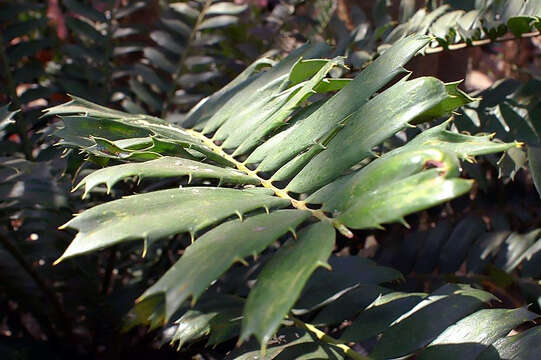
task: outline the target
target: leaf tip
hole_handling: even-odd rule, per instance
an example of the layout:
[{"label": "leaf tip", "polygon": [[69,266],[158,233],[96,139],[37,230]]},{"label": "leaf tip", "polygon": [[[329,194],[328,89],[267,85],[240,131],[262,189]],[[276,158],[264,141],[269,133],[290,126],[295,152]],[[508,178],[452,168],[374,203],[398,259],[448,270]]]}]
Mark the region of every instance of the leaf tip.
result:
[{"label": "leaf tip", "polygon": [[70,222],[66,223],[62,225],[57,228],[59,230],[63,230],[67,228],[69,223]]}]

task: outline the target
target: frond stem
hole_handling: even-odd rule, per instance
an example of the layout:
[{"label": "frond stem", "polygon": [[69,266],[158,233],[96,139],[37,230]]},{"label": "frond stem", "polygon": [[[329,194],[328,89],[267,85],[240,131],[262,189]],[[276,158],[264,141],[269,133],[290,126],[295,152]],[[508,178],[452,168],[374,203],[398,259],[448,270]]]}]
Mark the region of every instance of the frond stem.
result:
[{"label": "frond stem", "polygon": [[328,344],[331,344],[339,348],[350,358],[356,360],[372,360],[372,358],[368,356],[365,356],[355,351],[347,345],[328,335],[324,332],[320,330],[315,326],[311,324],[306,323],[299,319],[290,315],[288,317],[296,326],[310,332],[316,336],[318,340],[322,341]]},{"label": "frond stem", "polygon": [[426,54],[433,54],[438,53],[449,50],[450,51],[463,49],[469,47],[481,46],[492,43],[503,42],[517,40],[524,38],[532,38],[541,35],[541,32],[537,31],[535,32],[525,33],[520,36],[504,36],[493,40],[491,39],[485,39],[473,41],[469,44],[465,42],[454,44],[449,45],[446,47],[441,46],[433,48],[428,48],[423,52]]},{"label": "frond stem", "polygon": [[319,209],[310,209],[305,201],[297,200],[290,196],[288,192],[273,185],[271,181],[261,178],[256,171],[250,169],[243,163],[237,160],[232,156],[226,153],[221,147],[217,145],[209,138],[197,131],[190,129],[185,129],[189,134],[199,139],[216,153],[234,164],[237,169],[250,176],[257,179],[263,187],[267,188],[273,191],[275,195],[281,198],[286,199],[297,209],[311,212],[312,215],[322,221],[329,222],[342,234],[348,238],[353,238],[353,233],[346,226],[336,219],[333,218],[326,215],[325,212]]},{"label": "frond stem", "polygon": [[165,100],[162,106],[161,118],[165,118],[166,113],[170,103],[175,93],[176,87],[176,82],[182,73],[184,66],[185,61],[189,53],[189,50],[192,45],[194,39],[200,25],[203,21],[205,17],[207,11],[211,4],[212,4],[213,0],[206,0],[206,1],[201,10],[194,26],[190,34],[184,50],[177,64],[176,72],[172,76],[172,84],[171,89],[167,92]]}]

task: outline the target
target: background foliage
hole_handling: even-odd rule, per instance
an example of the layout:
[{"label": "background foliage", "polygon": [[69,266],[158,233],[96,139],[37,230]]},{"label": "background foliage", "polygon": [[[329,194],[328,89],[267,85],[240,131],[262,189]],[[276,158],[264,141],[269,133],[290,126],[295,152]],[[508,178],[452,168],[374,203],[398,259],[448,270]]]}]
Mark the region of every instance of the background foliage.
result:
[{"label": "background foliage", "polygon": [[[7,1],[0,5],[1,22],[0,145],[1,158],[0,299],[0,353],[12,358],[153,356],[252,359],[268,341],[267,358],[391,358],[421,351],[420,358],[512,358],[534,358],[539,334],[540,279],[539,232],[539,109],[539,6],[536,1],[387,1],[367,2],[345,1],[47,1]],[[362,184],[351,175],[306,198],[280,199],[254,189],[280,168],[272,180],[290,181],[286,188],[296,193],[312,193],[366,157],[365,166],[373,151],[382,156],[358,179],[383,178],[377,163],[400,174],[404,169],[392,165],[393,156],[420,154],[430,164],[405,174],[401,184],[445,170],[447,181],[469,185],[460,177],[476,179],[471,194],[421,212],[436,201],[413,190],[416,207],[390,212],[388,206],[376,216],[366,203],[381,203],[382,197],[362,197],[355,217],[344,215],[345,190]],[[261,174],[231,170],[242,154],[249,154],[255,164],[268,157],[269,149],[303,149],[303,137],[293,136],[281,124],[303,124],[304,118],[324,113],[337,89],[365,85],[371,70],[385,88],[378,94],[378,87],[365,95],[371,106],[363,107],[362,96],[344,98],[364,116],[387,119],[396,126],[364,144],[366,154],[348,154],[343,145],[355,128],[338,115],[328,137],[309,136],[326,133],[324,126],[303,127],[311,151],[272,157]],[[90,242],[88,232],[101,230],[90,209],[69,222],[80,231],[71,246],[72,233],[56,229],[85,208],[104,209],[114,203],[122,210],[137,209],[127,227],[103,228],[108,235]],[[406,67],[413,71],[408,81],[390,81],[421,45],[410,45],[409,53],[398,56],[393,49],[407,49],[413,35],[430,35],[432,40]],[[159,292],[187,286],[172,310],[161,308]],[[325,41],[334,47],[315,45],[296,64],[300,49],[281,64],[277,62],[307,40]],[[227,221],[208,232],[200,231],[211,224],[193,222],[195,210]],[[324,222],[331,213],[355,231],[334,234]],[[76,107],[61,106],[48,111],[63,116],[63,126],[53,117],[41,117],[43,109],[68,101],[72,94]],[[170,203],[166,189],[180,186],[187,201]],[[297,167],[320,158],[319,165],[309,165],[328,178],[317,180],[309,170],[298,172]],[[268,223],[274,226],[256,240],[250,233]],[[463,78],[469,97],[448,83]],[[286,207],[300,199],[306,211],[272,209]],[[140,205],[143,198],[165,204],[152,209]],[[452,110],[456,115],[451,124],[436,118]],[[424,106],[400,120],[401,108]],[[130,231],[137,237],[144,233],[145,242],[126,242]],[[58,128],[67,152],[50,135]],[[420,97],[406,96],[408,87],[420,90]],[[112,244],[106,251],[70,258]],[[385,231],[372,228],[396,220],[409,223],[385,225]],[[78,98],[125,112],[101,109]],[[496,138],[465,136],[493,132]],[[186,136],[174,123],[192,129]],[[262,309],[274,309],[271,317],[264,318]],[[474,329],[490,327],[490,333],[478,334]],[[193,308],[187,299],[191,294],[198,298]],[[401,59],[390,68],[385,58]],[[356,130],[365,133],[370,129],[368,122]],[[202,201],[193,191],[209,192]],[[317,154],[333,153],[332,162]],[[63,252],[66,260],[52,267]],[[285,168],[284,159],[298,154]],[[426,152],[428,142],[439,152]],[[420,75],[436,75],[443,83]],[[219,140],[214,146],[203,134]],[[138,175],[139,183],[124,180]],[[236,349],[239,335],[246,341]],[[76,181],[79,192],[69,193]],[[328,263],[332,271],[317,266]],[[193,105],[212,94],[202,105]]]}]

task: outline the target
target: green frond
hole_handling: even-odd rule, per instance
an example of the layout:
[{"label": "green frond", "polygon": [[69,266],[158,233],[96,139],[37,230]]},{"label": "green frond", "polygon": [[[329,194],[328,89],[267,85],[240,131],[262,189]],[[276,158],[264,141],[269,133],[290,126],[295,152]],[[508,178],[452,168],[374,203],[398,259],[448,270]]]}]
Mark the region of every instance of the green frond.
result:
[{"label": "green frond", "polygon": [[[183,341],[214,333],[212,321],[233,321],[224,331],[218,330],[213,341],[239,336],[243,342],[254,334],[264,350],[289,314],[307,314],[335,303],[364,289],[366,295],[353,303],[365,306],[377,296],[391,292],[380,284],[401,279],[400,273],[362,260],[344,265],[338,260],[328,260],[336,242],[335,229],[350,239],[354,234],[350,229],[382,228],[382,224],[398,222],[408,226],[404,217],[468,193],[474,182],[461,178],[460,160],[470,160],[479,155],[501,152],[518,146],[517,142],[493,142],[489,136],[472,136],[449,129],[450,120],[422,132],[403,145],[374,157],[382,143],[404,129],[439,118],[480,100],[462,93],[455,83],[446,84],[432,77],[410,78],[402,66],[428,44],[431,38],[418,35],[401,39],[351,81],[339,79],[330,94],[319,91],[333,82],[328,76],[332,68],[343,66],[343,58],[317,59],[330,52],[327,45],[315,43],[301,47],[263,73],[255,70],[270,63],[265,60],[258,61],[223,89],[203,100],[187,115],[182,127],[157,118],[109,110],[73,96],[72,101],[48,110],[47,115],[60,115],[65,126],[57,132],[64,145],[83,152],[97,163],[108,166],[85,177],[77,187],[85,186],[85,193],[102,182],[109,188],[127,177],[179,180],[189,177],[183,187],[151,191],[99,205],[83,212],[65,225],[80,231],[60,260],[136,239],[145,240],[145,250],[153,241],[188,232],[193,241],[177,262],[139,298],[127,326],[146,324],[153,329],[173,321],[173,340]],[[440,332],[483,307],[492,297],[487,293],[469,287],[449,286],[439,294],[406,296],[396,317],[375,327],[373,335],[385,332],[374,353],[375,358],[405,356],[429,344]],[[231,313],[217,306],[215,312],[197,307],[187,311],[188,300],[202,299],[226,271],[253,264],[249,258],[263,253],[267,259],[246,298],[241,319],[232,320]],[[444,322],[418,330],[433,310],[449,312]],[[199,178],[219,179],[218,187],[210,183],[194,186],[191,180]],[[275,251],[269,246],[290,232],[294,235]],[[366,273],[367,277],[343,276],[344,270],[349,267],[351,274]],[[345,344],[336,345],[341,352],[353,354]],[[403,340],[415,328],[419,337]],[[386,86],[398,76],[402,76],[394,85]],[[454,259],[444,266],[455,267]],[[326,274],[343,274],[326,279]],[[240,301],[233,312],[238,315]],[[245,189],[232,188],[244,184]]]}]

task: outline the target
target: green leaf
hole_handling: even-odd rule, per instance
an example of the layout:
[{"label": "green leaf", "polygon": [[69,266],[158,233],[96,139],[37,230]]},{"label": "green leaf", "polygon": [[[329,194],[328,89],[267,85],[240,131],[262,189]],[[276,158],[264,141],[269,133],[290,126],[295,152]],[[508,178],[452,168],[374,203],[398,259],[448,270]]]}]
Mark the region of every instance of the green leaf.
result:
[{"label": "green leaf", "polygon": [[360,285],[351,289],[321,309],[312,321],[313,325],[337,325],[347,320],[354,319],[359,310],[367,307],[379,297],[393,291],[390,289],[375,285]]},{"label": "green leaf", "polygon": [[480,310],[465,318],[448,328],[435,339],[419,357],[419,360],[423,360],[436,359],[440,360],[463,359],[476,359],[479,354],[497,340],[501,338],[505,338],[509,332],[522,323],[528,321],[535,319],[537,315],[528,311],[524,308],[510,310],[504,309],[490,309]]},{"label": "green leaf", "polygon": [[4,41],[8,43],[15,38],[19,37],[28,36],[32,31],[36,30],[40,30],[44,29],[47,25],[47,18],[41,18],[39,19],[30,19],[26,21],[14,24],[5,28],[4,28],[2,36]]},{"label": "green leaf", "polygon": [[230,221],[214,228],[197,239],[184,253],[174,266],[140,297],[140,301],[161,294],[165,297],[165,322],[188,297],[192,295],[192,304],[204,292],[209,285],[221,275],[235,262],[242,262],[245,257],[257,255],[275,240],[289,231],[294,231],[296,227],[310,215],[310,213],[296,210],[283,210],[249,217],[243,221]]},{"label": "green leaf", "polygon": [[344,257],[332,256],[328,262],[332,269],[331,271],[321,268],[316,270],[308,282],[299,301],[296,303],[292,312],[296,315],[300,315],[312,311],[325,305],[342,295],[357,287],[369,284],[377,284],[390,282],[401,278],[403,276],[399,272],[389,267],[379,266],[371,260],[352,256]]},{"label": "green leaf", "polygon": [[384,331],[382,336],[370,356],[375,359],[386,359],[404,356],[417,350],[428,344],[447,328],[459,320],[481,308],[485,303],[495,299],[490,293],[474,289],[468,286],[460,285],[456,288],[450,287],[450,291],[437,291],[400,318],[391,327]]},{"label": "green leaf", "polygon": [[414,124],[420,123],[444,116],[450,113],[454,110],[460,107],[478,100],[469,96],[458,88],[461,81],[445,84],[445,88],[449,96],[444,100],[415,119]]},{"label": "green leaf", "polygon": [[196,19],[199,15],[199,11],[189,5],[190,4],[180,2],[177,2],[169,4],[169,7],[173,9],[174,11],[193,19]]},{"label": "green leaf", "polygon": [[227,2],[220,2],[222,3],[217,3],[210,6],[206,11],[206,15],[237,15],[245,11],[249,6],[245,4],[241,5],[237,5],[233,3]]},{"label": "green leaf", "polygon": [[176,350],[180,350],[184,344],[201,338],[209,334],[211,329],[209,323],[216,315],[216,312],[205,313],[195,310],[189,310],[173,323],[173,325],[165,330],[173,333],[170,336],[170,345],[174,345],[176,341]]},{"label": "green leaf", "polygon": [[221,15],[212,17],[205,20],[198,26],[197,30],[215,29],[229,26],[238,22],[238,17],[230,15]]},{"label": "green leaf", "polygon": [[259,69],[274,64],[271,60],[264,58],[257,60],[249,66],[233,80],[223,88],[201,101],[189,111],[183,123],[183,126],[190,128],[197,124],[201,125],[206,121],[234,96],[244,88],[260,77],[254,73]]},{"label": "green leaf", "polygon": [[[86,138],[90,133],[90,129],[99,129],[93,132],[96,136],[110,140],[116,140],[153,135],[199,152],[218,164],[231,165],[229,161],[217,154],[205,145],[202,140],[193,136],[181,128],[158,118],[146,115],[138,115],[126,113],[101,106],[73,96],[73,101],[47,109],[44,115],[61,115],[66,127],[57,132],[58,136],[64,137],[64,144],[85,148],[93,145],[92,141]],[[70,114],[84,114],[84,116],[65,116]]]},{"label": "green leaf", "polygon": [[105,43],[106,37],[100,32],[93,27],[93,26],[86,22],[76,18],[72,17],[66,17],[66,24],[68,28],[77,33],[77,34],[95,42],[96,44],[101,45]]},{"label": "green leaf", "polygon": [[[236,128],[235,124],[241,124],[250,120],[253,114],[249,112],[253,109],[256,114],[262,110],[258,107],[267,103],[270,97],[277,94],[283,89],[282,86],[287,83],[288,75],[291,69],[301,56],[307,58],[319,56],[323,56],[330,50],[326,44],[320,43],[313,44],[307,44],[298,48],[273,67],[256,78],[249,84],[235,94],[216,112],[212,115],[205,125],[202,134],[208,134],[213,133],[224,124],[235,130]],[[239,109],[245,109],[241,112],[248,115],[240,116]]]},{"label": "green leaf", "polygon": [[9,104],[0,107],[0,131],[2,131],[9,125],[14,123],[16,122],[12,119],[18,111],[10,111],[9,108]]},{"label": "green leaf", "polygon": [[315,141],[321,141],[367,101],[377,91],[392,79],[404,71],[402,66],[410,59],[423,47],[428,43],[429,39],[425,37],[413,37],[402,40],[391,49],[381,56],[345,87],[322,105],[320,110],[312,114],[304,120],[293,125],[288,137],[282,139],[278,145],[271,150],[266,144],[261,145],[247,158],[246,163],[255,163],[254,159],[265,158],[258,166],[258,171],[272,171],[282,166],[293,157],[313,146]]},{"label": "green leaf", "polygon": [[67,8],[76,14],[82,15],[86,18],[93,21],[105,23],[107,21],[105,16],[103,12],[98,11],[91,6],[79,1],[73,0],[64,0],[63,3]]},{"label": "green leaf", "polygon": [[446,130],[451,121],[451,119],[439,125],[422,132],[407,144],[410,146],[428,146],[433,147],[456,154],[460,158],[465,159],[469,159],[473,156],[483,155],[498,152],[505,151],[513,147],[520,147],[520,143],[516,142],[508,143],[502,143],[491,141],[492,135],[485,135],[473,136]]},{"label": "green leaf", "polygon": [[87,116],[110,119],[118,118],[122,118],[128,121],[145,120],[151,121],[155,123],[160,123],[165,124],[166,122],[158,118],[147,115],[137,114],[131,114],[116,110],[111,109],[91,102],[76,96],[69,96],[73,99],[68,102],[49,108],[44,111],[44,116],[49,116],[58,115],[63,116],[71,114],[84,114]]},{"label": "green leaf", "polygon": [[333,60],[325,59],[310,59],[306,60],[300,59],[293,67],[289,75],[289,81],[291,86],[295,85],[304,81],[312,77],[322,69],[326,65]]},{"label": "green leaf", "polygon": [[266,136],[278,128],[284,125],[287,120],[293,113],[300,104],[314,93],[316,87],[333,68],[343,63],[343,58],[336,58],[326,62],[312,78],[302,83],[302,87],[297,90],[286,97],[287,101],[279,106],[271,110],[270,116],[263,118],[261,122],[250,121],[247,125],[237,128],[236,133],[229,136],[222,146],[225,148],[236,148],[233,156],[241,155],[257,146],[262,140]]},{"label": "green leaf", "polygon": [[39,51],[53,46],[53,38],[45,38],[43,39],[39,39],[24,41],[10,47],[6,52],[6,54],[9,60],[10,64],[17,64],[22,58],[26,56],[31,57],[35,55]]},{"label": "green leaf", "polygon": [[[371,154],[372,148],[400,130],[406,127],[408,123],[424,112],[446,99],[447,94],[442,83],[433,78],[419,78],[414,80],[400,82],[373,99],[344,121],[345,125],[327,144],[323,142],[324,149],[310,161],[288,185],[285,190],[297,193],[303,193],[310,192],[325,185],[339,176],[346,170]],[[322,105],[321,113],[326,105]]]},{"label": "green leaf", "polygon": [[330,212],[336,216],[353,205],[358,197],[380,187],[387,186],[391,187],[392,183],[405,179],[418,173],[432,164],[437,164],[450,177],[458,176],[458,164],[451,154],[435,149],[415,147],[408,145],[390,152],[375,160],[356,172],[338,179],[308,197],[307,202],[317,204],[323,204],[323,209]]},{"label": "green leaf", "polygon": [[343,341],[351,341],[360,342],[378,334],[382,332],[403,314],[409,311],[423,299],[426,294],[420,293],[403,293],[393,292],[379,297],[363,311],[358,315],[351,326],[346,329],[340,338]]},{"label": "green leaf", "polygon": [[[468,191],[472,185],[470,181],[459,179],[452,179],[458,175],[458,164],[453,155],[434,149],[422,149],[413,147],[408,149],[409,145],[401,149],[388,153],[354,174],[341,178],[318,191],[306,200],[310,203],[323,203],[323,209],[330,212],[346,225],[355,228],[378,228],[383,223],[399,221],[403,223],[403,217],[410,213],[421,210],[461,195]],[[425,169],[429,164],[436,167],[431,169]]]},{"label": "green leaf", "polygon": [[348,85],[348,83],[353,80],[352,79],[346,78],[326,78],[321,81],[314,89],[317,93],[323,93],[340,90],[344,87]]},{"label": "green leaf", "polygon": [[530,32],[532,28],[532,24],[537,21],[535,18],[527,16],[516,16],[511,18],[507,21],[507,25],[509,29],[515,36],[520,37],[522,34]]},{"label": "green leaf", "polygon": [[168,50],[178,55],[182,54],[185,48],[181,44],[182,42],[178,40],[178,36],[174,36],[167,31],[159,30],[155,30],[150,33],[150,37],[155,43]]},{"label": "green leaf", "polygon": [[453,273],[458,270],[463,260],[466,256],[471,246],[472,242],[476,240],[481,234],[485,232],[486,226],[480,218],[471,216],[473,217],[468,217],[457,224],[446,243],[442,246],[439,264],[439,271],[442,273]]},{"label": "green leaf", "polygon": [[495,360],[499,359],[522,360],[536,360],[539,356],[539,343],[541,340],[541,327],[538,326],[527,330],[517,335],[506,337],[499,340],[492,344],[492,347],[484,351],[476,360]]},{"label": "green leaf", "polygon": [[237,170],[229,168],[223,168],[191,160],[171,157],[164,157],[162,158],[141,163],[135,163],[113,166],[98,170],[85,177],[73,190],[74,191],[84,186],[84,191],[83,198],[93,188],[101,183],[105,183],[109,192],[113,185],[122,179],[130,177],[137,177],[139,181],[145,178],[163,178],[189,176],[189,179],[196,178],[210,178],[219,179],[220,183],[239,184],[258,184],[259,180],[249,176]]},{"label": "green leaf", "polygon": [[320,266],[327,266],[326,261],[334,247],[335,233],[333,228],[328,224],[320,222],[309,226],[301,231],[297,240],[291,240],[282,247],[266,264],[259,276],[255,287],[251,290],[246,303],[242,325],[241,340],[245,340],[253,333],[264,349],[271,337],[275,333],[284,317],[293,305],[300,294],[302,288],[314,270]]},{"label": "green leaf", "polygon": [[320,341],[312,333],[296,328],[288,327],[280,329],[276,336],[277,340],[266,349],[265,356],[261,358],[261,351],[258,345],[255,341],[244,344],[239,348],[232,351],[225,359],[228,360],[252,360],[256,359],[275,360],[286,360],[293,359],[298,360],[325,359],[342,360],[346,359],[345,355],[341,349],[336,346]]},{"label": "green leaf", "polygon": [[162,190],[128,197],[99,205],[83,212],[63,226],[77,229],[79,233],[57,262],[67,258],[97,250],[120,242],[141,239],[145,240],[145,248],[152,242],[158,239],[184,232],[188,232],[193,236],[196,232],[238,213],[242,214],[257,209],[283,207],[289,204],[287,200],[252,192],[225,188],[192,187],[188,188]]},{"label": "green leaf", "polygon": [[345,225],[355,229],[370,228],[379,228],[381,223],[403,222],[403,216],[443,203],[466,193],[471,189],[472,181],[460,179],[447,179],[441,175],[439,169],[431,169],[392,184],[392,186],[385,186],[363,195],[355,199],[355,203],[337,218]]},{"label": "green leaf", "polygon": [[537,146],[528,146],[528,161],[530,172],[533,178],[534,183],[538,193],[541,197],[541,147]]},{"label": "green leaf", "polygon": [[168,340],[172,346],[176,343],[177,350],[180,350],[184,344],[190,342],[198,340],[210,334],[210,338],[207,345],[218,344],[229,339],[237,334],[240,327],[239,317],[242,313],[242,308],[243,302],[240,298],[228,295],[212,294],[212,297],[208,297],[200,302],[194,309],[187,310],[180,318],[174,321],[172,325],[164,329],[163,334],[164,340]]},{"label": "green leaf", "polygon": [[504,243],[502,244],[504,248],[499,252],[495,263],[498,267],[507,272],[513,271],[528,255],[528,249],[541,239],[541,229],[536,229],[524,234],[513,233],[507,238],[506,238]]}]

